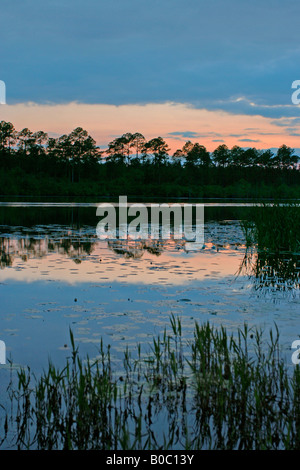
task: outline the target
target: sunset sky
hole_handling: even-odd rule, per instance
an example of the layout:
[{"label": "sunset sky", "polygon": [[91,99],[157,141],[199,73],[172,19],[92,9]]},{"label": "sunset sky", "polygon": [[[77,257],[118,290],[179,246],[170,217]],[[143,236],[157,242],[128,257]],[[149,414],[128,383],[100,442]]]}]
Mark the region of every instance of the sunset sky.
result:
[{"label": "sunset sky", "polygon": [[127,132],[140,132],[148,139],[158,136],[164,137],[173,152],[188,140],[200,143],[212,151],[221,143],[243,147],[276,148],[285,143],[300,153],[300,106],[292,103],[292,82],[300,78],[300,53],[299,28],[300,6],[298,0],[252,0],[147,0],[10,0],[1,3],[0,13],[1,23],[0,35],[1,43],[0,79],[6,83],[6,105],[0,105],[0,120],[11,121],[17,130],[27,127],[34,131],[43,130],[53,137],[70,132],[77,126],[85,128],[103,149],[115,137]]}]

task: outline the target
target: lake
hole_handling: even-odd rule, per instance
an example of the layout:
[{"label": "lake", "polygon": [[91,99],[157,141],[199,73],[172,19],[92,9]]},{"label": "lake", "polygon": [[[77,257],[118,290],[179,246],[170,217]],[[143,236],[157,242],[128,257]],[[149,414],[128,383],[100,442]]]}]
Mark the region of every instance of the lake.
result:
[{"label": "lake", "polygon": [[117,363],[126,347],[134,350],[139,342],[146,348],[154,335],[162,334],[170,324],[169,319],[172,314],[181,318],[184,338],[188,339],[193,333],[195,323],[211,322],[217,326],[223,325],[232,333],[246,322],[250,327],[273,328],[275,322],[280,332],[282,350],[291,364],[291,343],[300,336],[299,319],[299,253],[281,253],[280,264],[290,268],[283,273],[270,266],[270,259],[265,259],[258,256],[254,246],[249,249],[241,221],[251,219],[254,204],[209,202],[204,204],[204,245],[193,251],[185,250],[185,240],[99,240],[96,231],[98,219],[96,215],[97,203],[51,203],[1,202],[0,207],[0,241],[1,259],[0,282],[0,338],[6,345],[6,364],[0,366],[2,384],[9,375],[9,362],[38,372],[47,366],[49,358],[58,365],[63,365],[70,352],[70,328],[74,335],[80,354],[97,357],[101,337],[105,345],[111,345],[113,358]]}]

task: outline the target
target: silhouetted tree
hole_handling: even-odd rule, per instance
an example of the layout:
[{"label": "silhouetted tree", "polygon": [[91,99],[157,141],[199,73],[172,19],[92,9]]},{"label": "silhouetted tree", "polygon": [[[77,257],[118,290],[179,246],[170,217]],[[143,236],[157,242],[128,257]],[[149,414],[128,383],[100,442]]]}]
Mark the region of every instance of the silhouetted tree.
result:
[{"label": "silhouetted tree", "polygon": [[256,162],[257,165],[262,167],[265,168],[269,168],[273,166],[274,164],[274,153],[269,149],[261,152],[260,152]]},{"label": "silhouetted tree", "polygon": [[127,152],[126,145],[126,140],[123,136],[115,138],[112,142],[108,143],[108,147],[105,153],[106,153],[107,157],[106,156],[106,161],[115,163],[124,164],[126,163]]},{"label": "silhouetted tree", "polygon": [[167,144],[162,137],[158,137],[152,139],[144,144],[143,151],[147,156],[149,153],[153,155],[153,163],[156,165],[161,165],[165,164],[168,156],[168,153],[169,149]]},{"label": "silhouetted tree", "polygon": [[230,164],[234,166],[241,166],[243,163],[243,158],[244,150],[239,146],[236,145],[232,147],[230,151]]},{"label": "silhouetted tree", "polygon": [[192,166],[199,166],[199,165],[207,167],[211,164],[211,159],[210,154],[205,147],[205,146],[198,144],[200,143],[196,143],[191,147],[190,147],[186,154],[186,165],[187,167]]},{"label": "silhouetted tree", "polygon": [[298,161],[299,157],[294,154],[294,150],[286,145],[282,145],[278,150],[276,155],[275,158],[275,162],[278,167],[282,169],[293,168],[295,167]]},{"label": "silhouetted tree", "polygon": [[230,163],[231,155],[229,150],[226,144],[220,144],[213,152],[213,160],[216,165],[221,167],[225,167],[229,165]]},{"label": "silhouetted tree", "polygon": [[139,158],[139,155],[142,154],[144,146],[146,141],[144,136],[140,133],[137,132],[132,135],[131,143],[132,141],[131,147],[134,149],[136,158]]},{"label": "silhouetted tree", "polygon": [[15,129],[12,123],[3,121],[1,121],[0,124],[0,151],[8,151],[9,154],[11,150],[11,148],[15,143],[17,138],[17,134]]}]

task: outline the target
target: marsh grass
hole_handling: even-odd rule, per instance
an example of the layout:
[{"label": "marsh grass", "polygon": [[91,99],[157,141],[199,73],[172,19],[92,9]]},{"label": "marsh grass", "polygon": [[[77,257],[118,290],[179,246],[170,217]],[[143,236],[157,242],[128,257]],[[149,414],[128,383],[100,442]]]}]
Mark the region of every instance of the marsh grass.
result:
[{"label": "marsh grass", "polygon": [[58,369],[50,362],[47,369],[37,378],[29,369],[17,371],[17,382],[9,387],[10,406],[1,422],[2,447],[22,449],[135,449],[300,449],[300,366],[288,367],[280,354],[279,335],[277,328],[266,334],[262,331],[250,329],[246,326],[229,335],[224,327],[216,328],[208,323],[201,325],[195,324],[193,339],[184,343],[182,336],[181,321],[172,315],[170,321],[170,330],[155,338],[149,350],[144,354],[138,345],[134,355],[128,349],[124,351],[122,375],[113,371],[110,347],[105,350],[101,341],[98,360],[80,359],[71,331],[72,354],[64,368]]},{"label": "marsh grass", "polygon": [[300,253],[300,209],[299,204],[290,202],[286,204],[279,203],[269,204],[264,204],[254,207],[251,211],[251,218],[242,220],[241,225],[246,238],[246,245],[249,246],[256,244],[257,248],[272,253],[287,252]]},{"label": "marsh grass", "polygon": [[245,254],[240,267],[238,274],[248,274],[254,281],[256,290],[264,289],[287,291],[292,292],[299,289],[300,283],[300,207],[294,203],[282,204],[278,204],[270,205],[266,205],[255,207],[251,213],[251,219],[245,219],[240,222],[245,236],[246,246]]}]

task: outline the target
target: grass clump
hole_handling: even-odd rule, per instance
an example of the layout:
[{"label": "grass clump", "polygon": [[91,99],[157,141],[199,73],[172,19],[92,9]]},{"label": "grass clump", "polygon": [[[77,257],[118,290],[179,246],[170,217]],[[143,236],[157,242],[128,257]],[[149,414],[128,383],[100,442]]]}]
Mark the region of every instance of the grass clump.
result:
[{"label": "grass clump", "polygon": [[300,239],[299,235],[300,225],[300,209],[299,204],[290,202],[285,204],[284,203],[264,204],[253,208],[251,212],[251,219],[241,221],[242,228],[244,231],[246,239],[246,245],[250,246],[255,244],[260,251],[264,250],[271,253],[290,252],[300,252]]},{"label": "grass clump", "polygon": [[244,273],[248,274],[254,281],[256,290],[273,291],[295,292],[299,290],[300,282],[300,209],[299,205],[291,203],[285,204],[276,204],[270,205],[264,205],[255,207],[250,220],[241,220],[241,226],[245,234],[246,248],[245,255],[240,267],[239,274]]},{"label": "grass clump", "polygon": [[17,386],[9,386],[10,408],[2,422],[2,446],[23,449],[112,449],[116,450],[165,449],[300,449],[300,369],[297,364],[290,370],[280,353],[279,334],[276,328],[267,335],[263,331],[251,329],[246,325],[235,333],[229,334],[224,327],[217,328],[208,323],[200,325],[196,322],[192,341],[183,342],[181,321],[171,315],[170,330],[155,338],[148,353],[142,353],[140,345],[134,353],[127,349],[124,353],[122,374],[113,370],[110,348],[105,351],[101,341],[99,358],[93,361],[80,358],[71,332],[72,355],[61,370],[50,363],[47,370],[37,379],[29,369],[18,371]]}]

